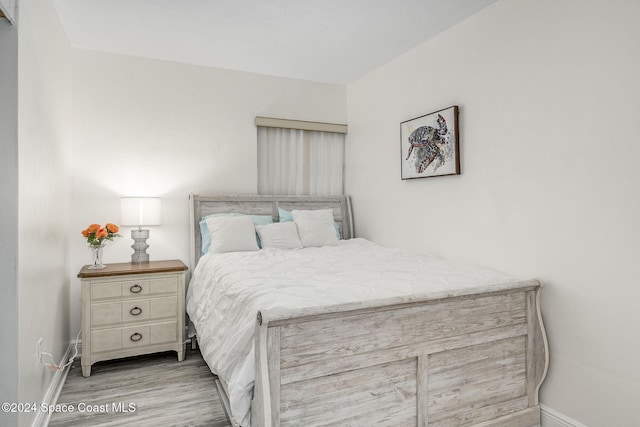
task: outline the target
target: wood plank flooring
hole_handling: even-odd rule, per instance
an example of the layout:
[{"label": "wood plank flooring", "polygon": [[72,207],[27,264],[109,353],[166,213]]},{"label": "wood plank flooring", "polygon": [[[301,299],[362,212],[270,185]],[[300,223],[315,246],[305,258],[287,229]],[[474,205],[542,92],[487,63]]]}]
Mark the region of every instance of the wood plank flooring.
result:
[{"label": "wood plank flooring", "polygon": [[[91,376],[87,378],[82,376],[79,358],[73,363],[57,403],[72,405],[75,410],[71,413],[55,412],[51,417],[49,426],[87,426],[96,427],[119,426],[177,426],[194,426],[227,427],[231,425],[227,418],[214,383],[216,378],[209,369],[198,350],[187,349],[184,362],[177,362],[176,352],[169,352],[97,363],[93,365]],[[82,407],[95,408],[95,411],[78,411]]]}]

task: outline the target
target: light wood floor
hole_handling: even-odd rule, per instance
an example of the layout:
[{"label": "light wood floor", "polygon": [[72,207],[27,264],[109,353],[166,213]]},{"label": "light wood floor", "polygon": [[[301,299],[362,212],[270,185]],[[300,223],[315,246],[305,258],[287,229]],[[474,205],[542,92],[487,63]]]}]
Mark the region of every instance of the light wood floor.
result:
[{"label": "light wood floor", "polygon": [[[73,405],[75,411],[71,413],[54,413],[48,426],[88,426],[95,427],[118,426],[177,426],[198,426],[221,427],[231,426],[226,416],[214,383],[215,378],[197,350],[188,349],[184,362],[177,362],[176,352],[170,352],[97,363],[93,365],[91,376],[87,378],[82,377],[79,357],[73,364],[57,403]],[[81,412],[77,410],[84,405],[90,407],[99,405],[96,412]],[[121,402],[127,410],[130,404],[135,405],[135,410],[128,412],[118,411],[118,406]]]}]

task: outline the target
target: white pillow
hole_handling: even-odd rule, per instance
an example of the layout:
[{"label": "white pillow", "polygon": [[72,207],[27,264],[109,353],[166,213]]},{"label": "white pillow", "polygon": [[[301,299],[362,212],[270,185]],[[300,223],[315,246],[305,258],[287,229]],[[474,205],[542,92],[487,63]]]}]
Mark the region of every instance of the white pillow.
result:
[{"label": "white pillow", "polygon": [[338,244],[332,209],[324,209],[322,210],[292,210],[291,214],[296,225],[300,239],[304,247],[325,246]]},{"label": "white pillow", "polygon": [[211,238],[211,243],[209,248],[209,252],[218,253],[240,251],[255,251],[259,250],[256,240],[254,223],[251,216],[235,216],[233,217],[215,217],[207,218],[206,222]]},{"label": "white pillow", "polygon": [[260,238],[262,248],[298,249],[303,247],[303,246],[298,236],[297,227],[294,222],[284,222],[282,223],[275,223],[264,225],[256,226],[256,229]]}]

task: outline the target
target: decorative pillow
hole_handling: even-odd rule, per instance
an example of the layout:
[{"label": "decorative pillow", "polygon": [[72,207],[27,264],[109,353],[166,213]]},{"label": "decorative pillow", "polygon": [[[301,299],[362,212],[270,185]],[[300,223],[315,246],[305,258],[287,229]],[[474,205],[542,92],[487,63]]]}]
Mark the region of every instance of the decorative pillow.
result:
[{"label": "decorative pillow", "polygon": [[279,222],[292,222],[293,218],[291,214],[291,211],[280,208],[278,208],[279,218]]},{"label": "decorative pillow", "polygon": [[259,250],[256,240],[256,235],[254,222],[250,216],[240,215],[242,216],[212,217],[206,219],[206,223],[211,239],[209,251],[215,253],[242,251],[255,251]]},{"label": "decorative pillow", "polygon": [[[249,216],[244,214],[238,213],[219,213],[217,214],[211,214],[206,216],[202,218],[199,224],[201,233],[201,250],[202,254],[208,253],[211,240],[208,228],[205,221],[209,218],[218,217],[226,217]],[[249,217],[251,217],[255,225],[263,225],[273,223],[273,219],[271,215],[253,215]],[[257,244],[260,246],[260,242],[256,233]]]},{"label": "decorative pillow", "polygon": [[262,248],[298,249],[303,247],[298,235],[296,223],[292,222],[283,222],[256,226],[256,229],[262,244]]},{"label": "decorative pillow", "polygon": [[295,210],[291,211],[292,218],[297,228],[300,239],[304,247],[326,246],[331,245],[338,245],[338,240],[334,224],[333,213],[332,209],[325,209],[321,210]]},{"label": "decorative pillow", "polygon": [[[279,216],[279,222],[288,222],[293,221],[293,218],[290,211],[280,208],[278,208]],[[341,239],[340,226],[337,222],[334,222],[334,226],[336,234],[337,239],[339,240]]]}]

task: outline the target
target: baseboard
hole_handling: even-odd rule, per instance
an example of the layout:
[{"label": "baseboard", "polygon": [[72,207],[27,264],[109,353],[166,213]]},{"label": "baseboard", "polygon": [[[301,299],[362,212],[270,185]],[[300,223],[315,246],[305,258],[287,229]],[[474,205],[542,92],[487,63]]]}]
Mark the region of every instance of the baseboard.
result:
[{"label": "baseboard", "polygon": [[570,418],[569,417],[554,410],[544,405],[540,405],[541,411],[541,427],[588,427],[588,426]]},{"label": "baseboard", "polygon": [[[62,370],[57,370],[43,399],[42,404],[51,405],[55,405],[62,390],[71,366],[71,363]],[[32,427],[44,427],[48,426],[52,414],[49,412],[38,411],[37,415],[32,424]],[[74,352],[77,344],[78,351],[78,355],[80,354],[81,342],[75,340],[70,342],[68,347],[59,364],[58,365],[63,365],[70,359]]]}]

